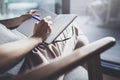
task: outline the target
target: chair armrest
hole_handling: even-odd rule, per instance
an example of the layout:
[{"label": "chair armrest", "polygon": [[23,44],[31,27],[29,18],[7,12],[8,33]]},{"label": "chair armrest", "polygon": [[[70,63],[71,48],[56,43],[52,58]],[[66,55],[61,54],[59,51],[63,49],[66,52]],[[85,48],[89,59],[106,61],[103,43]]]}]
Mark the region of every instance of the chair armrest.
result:
[{"label": "chair armrest", "polygon": [[55,59],[49,63],[41,66],[38,66],[27,72],[18,76],[17,76],[15,80],[50,80],[54,78],[56,78],[61,75],[80,65],[81,64],[82,64],[95,56],[108,49],[114,45],[115,43],[115,39],[111,37],[107,37],[105,38],[104,38],[89,44],[72,52],[72,54],[64,56],[62,56],[58,58]]}]

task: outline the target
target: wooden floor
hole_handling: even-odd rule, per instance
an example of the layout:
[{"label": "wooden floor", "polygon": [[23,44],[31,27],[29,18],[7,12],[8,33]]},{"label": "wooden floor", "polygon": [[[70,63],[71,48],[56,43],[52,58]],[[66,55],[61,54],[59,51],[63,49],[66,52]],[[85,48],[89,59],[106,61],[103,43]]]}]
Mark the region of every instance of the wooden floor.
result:
[{"label": "wooden floor", "polygon": [[120,80],[120,78],[113,77],[108,75],[103,75],[103,80]]}]

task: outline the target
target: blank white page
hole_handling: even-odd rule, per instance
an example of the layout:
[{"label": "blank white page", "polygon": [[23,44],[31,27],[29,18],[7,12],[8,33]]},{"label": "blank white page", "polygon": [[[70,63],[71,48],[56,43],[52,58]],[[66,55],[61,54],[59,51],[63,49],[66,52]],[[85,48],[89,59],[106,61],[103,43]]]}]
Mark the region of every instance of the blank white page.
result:
[{"label": "blank white page", "polygon": [[76,15],[69,15],[71,14],[67,15],[63,14],[65,15],[58,15],[56,19],[53,21],[53,25],[51,35],[50,33],[49,37],[44,41],[49,44],[50,43],[60,35],[61,32],[62,34],[63,30],[65,30],[72,22],[72,20],[73,22],[76,17]]},{"label": "blank white page", "polygon": [[[69,26],[72,22],[73,20],[74,22],[74,19],[78,16],[71,14],[61,14],[63,15],[59,15],[53,20],[52,31],[48,37],[45,41],[45,43],[49,43],[48,44],[52,42],[53,40],[57,38],[57,36],[59,36],[61,32]],[[31,18],[32,19],[27,20],[20,25],[19,28],[16,29],[26,36],[28,36],[32,35],[33,29],[34,29],[34,25],[37,21],[35,19]]]}]

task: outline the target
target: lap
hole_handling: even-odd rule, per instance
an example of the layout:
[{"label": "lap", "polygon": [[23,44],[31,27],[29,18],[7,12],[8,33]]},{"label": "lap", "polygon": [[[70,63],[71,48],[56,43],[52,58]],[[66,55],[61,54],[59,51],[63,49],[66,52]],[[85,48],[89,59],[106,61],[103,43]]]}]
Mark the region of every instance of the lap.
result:
[{"label": "lap", "polygon": [[[62,55],[67,55],[73,51],[75,49],[83,46],[87,44],[88,42],[87,38],[86,37],[78,28],[74,27],[73,28],[73,29],[66,30],[54,41],[55,42],[49,45],[43,44],[38,46],[37,49],[39,48],[40,53],[43,54],[48,61],[49,63],[49,61]],[[31,51],[30,54],[29,53],[26,57],[26,59],[23,66],[22,67],[20,71],[20,73],[22,73],[29,69],[31,69],[31,68],[41,64],[43,63],[40,55],[38,54],[36,54]],[[71,39],[66,40],[64,39],[69,38]],[[60,42],[57,42],[58,41]]]}]

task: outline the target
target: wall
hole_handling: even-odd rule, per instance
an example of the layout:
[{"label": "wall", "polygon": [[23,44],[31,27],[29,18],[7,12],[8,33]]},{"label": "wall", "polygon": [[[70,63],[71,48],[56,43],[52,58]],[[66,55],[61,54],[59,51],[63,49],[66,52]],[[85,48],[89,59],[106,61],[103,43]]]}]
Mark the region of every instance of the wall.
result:
[{"label": "wall", "polygon": [[70,4],[71,2],[70,6],[71,4],[70,9],[70,13],[76,13],[80,15],[86,15],[87,10],[88,6],[88,4],[93,0],[71,0]]}]

